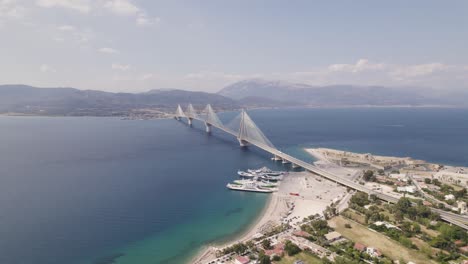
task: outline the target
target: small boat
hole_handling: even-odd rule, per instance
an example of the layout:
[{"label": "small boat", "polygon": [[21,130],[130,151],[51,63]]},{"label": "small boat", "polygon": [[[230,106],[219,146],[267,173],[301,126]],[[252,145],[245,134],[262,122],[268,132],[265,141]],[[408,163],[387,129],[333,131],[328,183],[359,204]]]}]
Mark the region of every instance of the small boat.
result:
[{"label": "small boat", "polygon": [[243,171],[238,170],[240,171],[237,172],[239,176],[246,177],[252,177],[256,176],[254,174]]}]

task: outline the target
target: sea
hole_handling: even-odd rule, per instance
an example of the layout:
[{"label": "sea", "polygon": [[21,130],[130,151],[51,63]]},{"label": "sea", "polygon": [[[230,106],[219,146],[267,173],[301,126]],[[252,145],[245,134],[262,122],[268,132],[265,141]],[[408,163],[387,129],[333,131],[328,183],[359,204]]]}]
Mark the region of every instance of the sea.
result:
[{"label": "sea", "polygon": [[[159,264],[186,263],[205,246],[223,242],[235,237],[246,230],[260,214],[268,199],[268,195],[230,191],[224,185],[237,178],[237,170],[267,166],[275,170],[290,170],[279,163],[273,162],[269,154],[253,147],[241,148],[235,138],[215,129],[211,134],[206,134],[203,123],[195,121],[192,128],[185,122],[172,119],[148,120],[122,120],[118,118],[76,117],[4,117],[0,118],[0,264]],[[441,164],[468,166],[468,110],[443,108],[341,108],[337,109],[286,109],[252,110],[248,112],[257,125],[278,149],[307,161],[314,161],[303,149],[307,147],[326,147],[364,153],[411,157]],[[221,120],[227,123],[239,113],[233,112],[220,113]]]}]

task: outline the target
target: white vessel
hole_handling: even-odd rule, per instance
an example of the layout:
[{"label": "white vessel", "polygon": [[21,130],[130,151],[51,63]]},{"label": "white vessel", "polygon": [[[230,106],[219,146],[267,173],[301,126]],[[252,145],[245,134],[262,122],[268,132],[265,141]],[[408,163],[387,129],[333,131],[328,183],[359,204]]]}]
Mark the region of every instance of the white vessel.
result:
[{"label": "white vessel", "polygon": [[239,191],[255,192],[266,193],[272,193],[274,190],[271,189],[258,186],[255,182],[252,182],[244,184],[230,183],[225,186],[229,189]]},{"label": "white vessel", "polygon": [[278,183],[270,182],[263,180],[258,181],[257,179],[252,180],[248,179],[243,179],[241,180],[236,180],[232,183],[237,184],[243,184],[241,185],[248,184],[252,184],[250,183],[256,184],[261,187],[268,188],[274,188],[278,186]]},{"label": "white vessel", "polygon": [[254,177],[257,176],[252,173],[247,172],[243,171],[238,170],[240,171],[236,172],[239,173],[237,174],[243,177]]}]

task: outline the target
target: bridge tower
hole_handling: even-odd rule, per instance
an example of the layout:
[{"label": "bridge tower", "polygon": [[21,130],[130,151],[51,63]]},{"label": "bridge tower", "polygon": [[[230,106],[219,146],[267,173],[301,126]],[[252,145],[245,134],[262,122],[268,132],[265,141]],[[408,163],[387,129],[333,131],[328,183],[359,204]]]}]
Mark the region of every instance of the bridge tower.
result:
[{"label": "bridge tower", "polygon": [[239,129],[238,138],[237,138],[241,147],[247,147],[249,144],[250,143],[246,140],[248,136],[248,132],[247,130],[248,128],[246,124],[246,115],[247,115],[244,109],[242,109],[240,116],[240,120]]},{"label": "bridge tower", "polygon": [[179,120],[183,117],[186,116],[181,107],[180,104],[179,104],[176,111],[174,118],[177,120]]},{"label": "bridge tower", "polygon": [[204,110],[203,112],[204,116],[206,131],[207,133],[211,133],[211,129],[212,125],[216,126],[217,127],[224,127],[224,126],[219,118],[209,103]]},{"label": "bridge tower", "polygon": [[189,104],[187,108],[185,113],[188,121],[189,126],[192,126],[193,120],[194,119],[198,118],[198,116],[192,104]]}]

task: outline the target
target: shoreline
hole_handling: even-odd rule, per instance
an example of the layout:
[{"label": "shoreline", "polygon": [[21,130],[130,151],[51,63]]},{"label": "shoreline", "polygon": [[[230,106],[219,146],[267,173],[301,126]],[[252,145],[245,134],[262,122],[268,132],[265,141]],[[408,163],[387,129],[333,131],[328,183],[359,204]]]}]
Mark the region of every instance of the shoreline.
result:
[{"label": "shoreline", "polygon": [[[236,234],[234,234],[230,237],[223,241],[216,242],[209,245],[202,247],[194,257],[192,257],[189,263],[197,264],[204,263],[215,256],[216,251],[222,248],[238,243],[247,241],[253,238],[255,234],[259,233],[259,229],[266,224],[271,221],[275,222],[280,220],[273,214],[277,212],[277,210],[280,200],[280,196],[276,193],[272,193],[268,199],[260,214],[252,222],[252,223],[243,230]],[[280,209],[280,213],[282,212]]]}]

